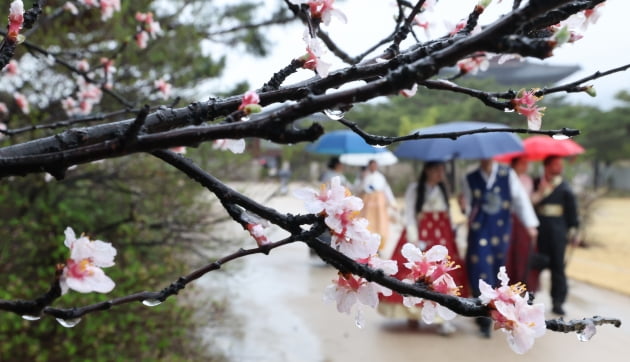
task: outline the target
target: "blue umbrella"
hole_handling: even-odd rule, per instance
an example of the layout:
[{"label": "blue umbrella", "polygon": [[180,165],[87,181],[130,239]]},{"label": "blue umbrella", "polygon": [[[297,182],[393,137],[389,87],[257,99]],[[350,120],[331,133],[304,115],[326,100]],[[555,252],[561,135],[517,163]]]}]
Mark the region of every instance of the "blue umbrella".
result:
[{"label": "blue umbrella", "polygon": [[[506,132],[492,132],[490,133],[479,133],[461,136],[454,140],[445,138],[433,138],[403,141],[394,152],[397,157],[429,161],[445,161],[453,158],[466,159],[487,159],[499,154],[510,152],[523,151],[522,141],[514,133]],[[508,128],[503,124],[467,121],[459,121],[440,124],[417,130],[421,134],[433,134],[466,131],[483,128]]]},{"label": "blue umbrella", "polygon": [[314,153],[331,155],[352,154],[360,153],[364,154],[369,153],[379,153],[388,151],[382,148],[377,148],[367,144],[363,138],[354,132],[349,130],[338,130],[327,133],[322,136],[314,143],[306,147],[307,151]]}]

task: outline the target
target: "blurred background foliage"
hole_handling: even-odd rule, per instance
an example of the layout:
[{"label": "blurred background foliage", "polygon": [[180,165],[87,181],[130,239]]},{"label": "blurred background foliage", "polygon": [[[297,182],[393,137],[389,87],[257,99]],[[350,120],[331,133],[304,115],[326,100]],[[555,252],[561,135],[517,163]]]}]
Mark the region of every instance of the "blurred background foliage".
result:
[{"label": "blurred background foliage", "polygon": [[[55,302],[56,307],[81,306],[145,290],[160,290],[182,275],[211,261],[212,248],[225,241],[212,234],[212,225],[226,215],[211,212],[214,201],[193,181],[184,177],[169,166],[149,155],[136,155],[84,165],[70,170],[62,181],[43,174],[6,178],[0,181],[0,299],[33,299],[46,292],[53,278],[56,264],[64,262],[70,253],[64,245],[64,229],[70,225],[77,234],[86,233],[92,238],[111,242],[118,252],[115,265],[105,272],[116,282],[116,288],[107,295],[95,293],[83,294],[71,291]],[[14,58],[20,62],[20,74],[16,78],[0,74],[0,100],[10,107],[9,115],[0,114],[0,121],[12,129],[68,119],[59,102],[74,93],[78,76],[43,53],[48,53],[74,67],[79,60],[87,59],[97,81],[104,82],[99,69],[102,56],[114,59],[117,70],[112,79],[113,89],[130,107],[122,104],[107,93],[93,111],[98,115],[126,108],[128,113],[110,117],[105,121],[133,118],[132,109],[147,104],[169,104],[179,95],[181,105],[214,94],[242,93],[250,87],[246,84],[233,84],[231,89],[209,90],[207,82],[219,76],[226,65],[227,57],[206,51],[211,44],[232,45],[257,56],[266,55],[271,44],[264,38],[265,27],[243,26],[264,20],[281,25],[293,19],[284,6],[274,13],[260,13],[260,4],[254,1],[240,1],[232,6],[217,2],[181,0],[140,1],[121,1],[121,12],[115,12],[112,19],[103,22],[98,8],[86,9],[74,0],[81,13],[75,16],[59,9],[66,1],[48,1],[37,28],[27,35],[27,43],[41,47],[42,52],[20,45]],[[49,317],[30,322],[10,313],[0,313],[0,361],[35,361],[66,360],[104,361],[121,360],[224,360],[212,345],[204,345],[196,332],[202,319],[192,314],[200,303],[206,314],[225,313],[224,302],[218,294],[210,300],[191,300],[187,298],[170,298],[160,306],[149,308],[139,303],[117,307],[115,312],[91,313],[73,328],[65,328]],[[252,160],[248,154],[233,158],[205,143],[197,149],[188,149],[187,155],[209,170],[225,170],[228,165],[235,177],[248,175]],[[139,25],[134,14],[152,10],[164,33],[141,50],[132,39]],[[0,147],[58,133],[62,128],[32,131],[1,139]],[[154,87],[154,81],[162,77],[174,86],[172,99],[163,100]],[[16,90],[26,95],[32,106],[28,116],[18,110],[12,98]],[[1,1],[0,9],[8,9],[10,1]],[[97,120],[79,125],[97,124]]]}]

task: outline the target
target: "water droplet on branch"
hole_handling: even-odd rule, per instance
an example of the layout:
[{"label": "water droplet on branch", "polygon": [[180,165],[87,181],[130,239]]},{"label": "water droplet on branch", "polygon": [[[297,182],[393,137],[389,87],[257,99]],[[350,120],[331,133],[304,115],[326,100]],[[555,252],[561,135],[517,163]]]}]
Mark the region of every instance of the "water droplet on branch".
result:
[{"label": "water droplet on branch", "polygon": [[505,109],[504,107],[504,112],[509,113],[515,112],[514,111],[514,109],[512,108],[506,107]]},{"label": "water droplet on branch", "polygon": [[142,301],[142,305],[143,304],[146,306],[152,307],[160,305],[163,302],[157,299],[146,299]]},{"label": "water droplet on branch", "polygon": [[56,318],[56,319],[60,325],[67,328],[71,328],[77,325],[81,320],[81,318],[67,319]]},{"label": "water droplet on branch", "polygon": [[22,318],[29,321],[35,321],[41,319],[41,316],[37,315],[22,315]]},{"label": "water droplet on branch", "polygon": [[591,320],[586,320],[585,322],[586,326],[583,330],[577,333],[577,337],[579,341],[585,342],[590,340],[596,333],[596,328],[594,324]]},{"label": "water droplet on branch", "polygon": [[565,140],[570,138],[570,137],[564,134],[555,134],[551,137],[557,140]]},{"label": "water droplet on branch", "polygon": [[330,119],[334,121],[340,120],[341,119],[345,116],[345,112],[341,110],[337,109],[327,109],[323,111],[326,116]]}]

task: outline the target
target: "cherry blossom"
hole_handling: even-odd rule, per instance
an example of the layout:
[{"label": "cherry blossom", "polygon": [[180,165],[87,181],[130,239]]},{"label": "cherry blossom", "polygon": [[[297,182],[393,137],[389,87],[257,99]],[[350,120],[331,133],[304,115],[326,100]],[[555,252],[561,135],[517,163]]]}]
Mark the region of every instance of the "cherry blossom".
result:
[{"label": "cherry blossom", "polygon": [[164,80],[162,77],[154,82],[154,87],[159,90],[163,98],[164,99],[168,99],[170,95],[172,87],[172,85]]},{"label": "cherry blossom", "polygon": [[363,202],[360,198],[353,196],[348,189],[341,185],[341,177],[333,177],[330,182],[330,187],[322,185],[319,192],[309,188],[302,189],[294,191],[294,195],[305,202],[308,212],[315,213],[321,213],[326,216],[324,221],[332,233],[331,245],[342,253],[354,259],[368,258],[376,253],[380,244],[380,235],[371,232],[367,229],[368,223],[367,219],[358,217],[359,212],[363,207]]},{"label": "cherry blossom", "polygon": [[101,12],[101,20],[105,21],[111,18],[116,11],[120,11],[120,0],[79,0],[80,3],[87,8],[94,8],[99,7]]},{"label": "cherry blossom", "polygon": [[243,112],[248,115],[252,113],[257,113],[261,111],[261,106],[259,105],[260,99],[258,95],[255,91],[251,90],[246,92],[243,96],[242,103],[239,105],[238,110]]},{"label": "cherry blossom", "polygon": [[319,191],[316,191],[311,188],[306,188],[298,189],[293,192],[294,196],[304,201],[308,213],[318,213],[335,214],[339,204],[343,203],[344,201],[348,203],[347,208],[359,210],[363,207],[363,202],[360,198],[354,197],[348,200],[344,200],[346,197],[351,196],[348,189],[341,184],[341,178],[336,176],[331,179],[328,185],[322,184]]},{"label": "cherry blossom", "polygon": [[9,62],[3,69],[8,75],[15,76],[19,74],[18,62],[12,59]]},{"label": "cherry blossom", "polygon": [[5,116],[9,114],[9,111],[7,106],[6,103],[2,102],[0,102],[0,114],[1,116]]},{"label": "cherry blossom", "polygon": [[78,61],[76,67],[80,72],[84,72],[85,73],[89,71],[90,70],[90,66],[87,60],[85,59],[81,59],[83,60]]},{"label": "cherry blossom", "polygon": [[178,147],[174,147],[170,148],[170,150],[176,153],[181,154],[186,154],[187,150],[185,146],[176,146]]},{"label": "cherry blossom", "polygon": [[522,284],[508,285],[509,281],[504,265],[498,273],[498,278],[502,283],[496,290],[482,280],[479,281],[480,297],[482,304],[487,305],[491,308],[490,314],[491,318],[495,320],[495,329],[501,329],[508,334],[508,343],[514,352],[522,354],[531,349],[534,343],[534,339],[540,337],[546,333],[546,325],[544,315],[544,305],[539,303],[532,305],[528,304],[529,296]]},{"label": "cherry blossom", "polygon": [[256,241],[259,246],[261,246],[270,243],[268,239],[265,234],[265,229],[262,224],[256,223],[248,223],[247,225],[247,229],[251,235]]},{"label": "cherry blossom", "polygon": [[246,144],[244,139],[236,139],[238,140],[230,139],[218,139],[213,142],[213,148],[221,150],[228,150],[236,154],[240,154],[244,152]]},{"label": "cherry blossom", "polygon": [[363,264],[367,264],[369,266],[374,269],[381,270],[386,275],[395,275],[398,271],[398,266],[396,261],[390,260],[382,259],[375,254],[370,256],[371,257],[361,259],[357,259],[356,261]]},{"label": "cherry blossom", "polygon": [[536,103],[543,98],[535,95],[538,89],[534,89],[527,91],[521,89],[515,98],[511,102],[516,112],[526,117],[528,121],[528,128],[535,130],[539,130],[541,128],[543,112],[547,107],[540,107],[536,106]]},{"label": "cherry blossom", "polygon": [[19,32],[22,29],[24,20],[24,6],[22,0],[14,0],[10,5],[10,10],[8,18],[9,22],[7,36],[10,40],[14,42],[18,40]]},{"label": "cherry blossom", "polygon": [[338,214],[333,216],[329,215],[325,220],[327,225],[331,228],[332,236],[331,241],[331,245],[347,256],[354,259],[359,259],[366,258],[376,253],[380,245],[381,240],[381,236],[368,230],[368,221],[364,218],[357,218],[352,215],[347,222],[344,216]]},{"label": "cherry blossom", "polygon": [[18,92],[14,93],[14,98],[17,105],[24,114],[29,114],[30,110],[29,103],[26,97],[22,94]]},{"label": "cherry blossom", "polygon": [[104,22],[112,17],[114,12],[120,10],[120,0],[99,0],[100,5],[101,9],[101,18]]},{"label": "cherry blossom", "polygon": [[466,24],[466,20],[462,19],[457,23],[453,25],[452,23],[450,24],[446,23],[447,28],[452,29],[449,31],[449,35],[451,35],[451,36],[456,34],[460,31],[465,28]]},{"label": "cherry blossom", "polygon": [[[412,284],[422,282],[433,290],[442,294],[459,295],[459,288],[455,283],[449,272],[459,267],[450,262],[448,255],[448,251],[444,246],[438,245],[434,246],[424,253],[413,244],[409,243],[403,246],[402,255],[409,261],[404,265],[411,271],[402,281]],[[456,314],[451,310],[432,301],[417,297],[412,297],[404,296],[403,303],[406,307],[422,306],[422,318],[425,323],[429,324],[433,322],[435,317],[439,315],[442,319],[447,320],[453,319]]]},{"label": "cherry blossom", "polygon": [[67,261],[60,278],[60,286],[64,295],[70,288],[81,293],[97,292],[102,293],[108,293],[115,287],[115,283],[106,275],[101,268],[110,267],[114,265],[114,258],[117,253],[116,249],[109,243],[98,240],[91,241],[88,237],[82,235],[78,240],[72,228],[68,227],[65,231],[65,239],[64,243],[70,250],[70,257]]},{"label": "cherry blossom", "polygon": [[414,96],[417,92],[418,87],[417,83],[414,83],[411,89],[403,89],[399,91],[399,94],[407,98],[410,98]]},{"label": "cherry blossom", "polygon": [[328,75],[331,64],[321,59],[326,53],[326,49],[318,38],[311,38],[307,30],[305,33],[304,40],[307,45],[307,54],[301,58],[304,62],[302,68],[308,69],[315,70],[320,77],[324,78]]},{"label": "cherry blossom", "polygon": [[495,320],[495,329],[499,328],[507,333],[508,344],[513,351],[518,354],[523,354],[533,347],[535,338],[542,337],[546,331],[546,326],[544,314],[544,305],[540,303],[533,305],[527,304],[528,294],[526,293],[525,297],[516,300],[515,303],[507,303],[499,301],[495,302],[495,307],[498,309],[490,314]]},{"label": "cherry blossom", "polygon": [[140,32],[139,32],[134,36],[136,44],[140,49],[143,49],[147,47],[147,42],[149,38],[148,32],[142,31]]},{"label": "cherry blossom", "polygon": [[[388,296],[392,294],[391,290],[373,282],[369,282],[365,279],[348,273],[342,273],[340,272],[337,279],[325,289],[324,296],[324,301],[329,302],[336,301],[337,310],[342,313],[350,314],[353,307],[357,302],[375,308],[379,301],[378,297],[379,293]],[[355,318],[358,326],[361,326],[362,320],[360,307],[358,307]]]},{"label": "cherry blossom", "polygon": [[78,15],[78,9],[75,5],[75,4],[69,1],[64,4],[63,9],[69,12],[74,15]]},{"label": "cherry blossom", "polygon": [[153,13],[149,12],[145,13],[137,12],[134,18],[141,23],[141,29],[135,36],[136,43],[138,47],[142,49],[146,48],[148,39],[151,38],[155,38],[163,32],[159,23],[153,19]]},{"label": "cherry blossom", "polygon": [[308,4],[311,13],[311,17],[315,19],[320,19],[325,25],[329,25],[330,22],[333,16],[340,20],[340,21],[347,24],[347,19],[346,15],[342,12],[338,10],[333,8],[333,4],[335,0],[291,0],[292,3],[297,4]]},{"label": "cherry blossom", "polygon": [[463,59],[457,62],[457,66],[462,74],[469,74],[473,75],[477,74],[479,70],[483,71],[487,70],[489,66],[489,62],[485,54],[479,54],[472,57]]}]

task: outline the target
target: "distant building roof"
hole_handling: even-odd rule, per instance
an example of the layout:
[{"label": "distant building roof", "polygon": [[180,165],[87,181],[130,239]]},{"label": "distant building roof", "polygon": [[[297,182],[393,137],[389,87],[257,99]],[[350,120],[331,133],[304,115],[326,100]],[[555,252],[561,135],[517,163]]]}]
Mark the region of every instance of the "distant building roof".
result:
[{"label": "distant building roof", "polygon": [[490,61],[490,67],[484,72],[478,72],[474,77],[481,78],[494,78],[497,83],[504,85],[513,85],[536,84],[547,85],[556,83],[581,69],[580,65],[554,65],[538,63],[525,60],[521,61],[516,59],[510,60],[502,64],[498,64],[495,59]]}]

